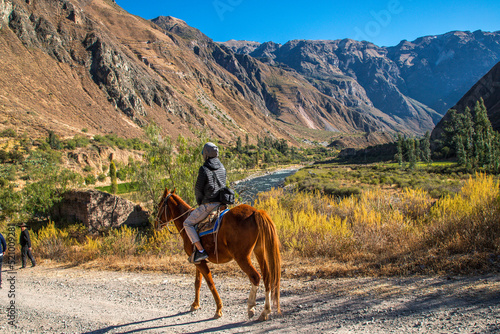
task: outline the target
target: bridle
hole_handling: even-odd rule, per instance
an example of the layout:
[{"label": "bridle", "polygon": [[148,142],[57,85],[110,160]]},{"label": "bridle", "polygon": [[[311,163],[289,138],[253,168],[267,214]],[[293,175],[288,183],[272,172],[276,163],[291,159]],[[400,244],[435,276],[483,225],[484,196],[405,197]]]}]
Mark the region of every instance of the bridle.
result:
[{"label": "bridle", "polygon": [[169,198],[174,194],[170,193],[165,197],[164,197],[161,203],[160,203],[157,215],[156,220],[155,220],[158,225],[159,230],[165,226],[166,226],[170,234],[180,234],[184,228],[180,231],[178,233],[174,232],[172,232],[170,228],[170,224],[179,218],[180,218],[194,210],[194,208],[192,208],[188,210],[182,214],[166,222],[161,222],[160,218],[163,211],[165,213],[165,217],[167,217],[167,211],[168,207],[167,202]]}]

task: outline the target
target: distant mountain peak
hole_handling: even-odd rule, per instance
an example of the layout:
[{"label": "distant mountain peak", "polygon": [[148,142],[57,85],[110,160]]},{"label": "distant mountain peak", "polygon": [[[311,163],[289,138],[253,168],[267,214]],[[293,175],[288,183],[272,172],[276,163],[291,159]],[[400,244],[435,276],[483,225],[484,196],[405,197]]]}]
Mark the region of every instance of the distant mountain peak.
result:
[{"label": "distant mountain peak", "polygon": [[197,29],[188,25],[185,21],[171,16],[160,16],[151,20],[151,21],[163,29],[171,33],[173,33],[185,39],[202,41],[206,42],[211,40],[210,38]]},{"label": "distant mountain peak", "polygon": [[251,53],[257,48],[261,45],[261,43],[253,41],[239,40],[232,39],[225,42],[221,42],[218,44],[221,44],[227,47],[233,51],[234,53],[241,54],[249,54]]}]

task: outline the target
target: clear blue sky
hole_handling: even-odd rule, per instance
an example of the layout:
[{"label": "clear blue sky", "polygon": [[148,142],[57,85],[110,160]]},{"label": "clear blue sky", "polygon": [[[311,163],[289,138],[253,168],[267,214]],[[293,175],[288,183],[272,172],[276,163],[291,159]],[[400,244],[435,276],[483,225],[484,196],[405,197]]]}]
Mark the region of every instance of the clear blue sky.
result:
[{"label": "clear blue sky", "polygon": [[455,30],[467,30],[500,31],[500,0],[494,0],[431,0],[374,0],[344,1],[247,0],[116,0],[117,4],[130,13],[149,19],[159,16],[173,16],[183,20],[216,41],[226,41],[232,39],[262,42],[271,41],[283,44],[292,39],[308,39],[312,40],[325,39],[333,40],[347,38],[370,41],[380,46],[394,46],[404,39],[413,40],[421,36],[441,34]]}]

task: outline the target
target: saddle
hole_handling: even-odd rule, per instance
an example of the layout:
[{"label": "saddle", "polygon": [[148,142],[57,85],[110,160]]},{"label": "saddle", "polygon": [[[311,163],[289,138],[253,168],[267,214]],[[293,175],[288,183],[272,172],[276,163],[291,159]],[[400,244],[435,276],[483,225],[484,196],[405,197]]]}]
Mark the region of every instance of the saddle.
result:
[{"label": "saddle", "polygon": [[200,237],[210,234],[218,232],[218,230],[221,224],[220,223],[224,215],[230,209],[225,209],[225,205],[221,205],[211,212],[210,212],[208,216],[197,224],[195,226],[196,231]]}]

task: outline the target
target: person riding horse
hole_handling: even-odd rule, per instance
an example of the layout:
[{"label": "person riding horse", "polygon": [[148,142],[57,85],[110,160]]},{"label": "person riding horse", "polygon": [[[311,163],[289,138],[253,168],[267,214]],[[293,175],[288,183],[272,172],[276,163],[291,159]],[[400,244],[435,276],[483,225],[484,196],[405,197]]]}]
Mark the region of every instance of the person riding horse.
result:
[{"label": "person riding horse", "polygon": [[184,222],[183,226],[189,238],[196,248],[189,260],[192,263],[197,263],[208,258],[208,254],[206,253],[194,226],[205,218],[215,209],[220,205],[218,193],[220,189],[226,185],[226,170],[218,157],[219,153],[218,148],[215,144],[208,142],[203,146],[202,154],[205,162],[199,169],[198,175],[195,187],[195,195],[198,206],[187,218]]}]

